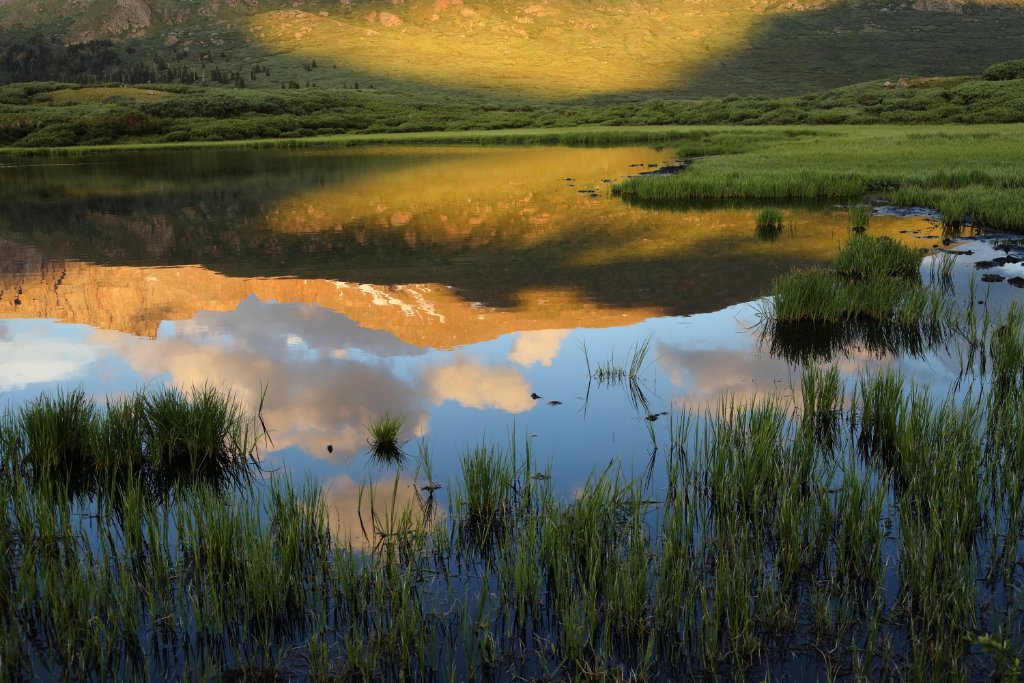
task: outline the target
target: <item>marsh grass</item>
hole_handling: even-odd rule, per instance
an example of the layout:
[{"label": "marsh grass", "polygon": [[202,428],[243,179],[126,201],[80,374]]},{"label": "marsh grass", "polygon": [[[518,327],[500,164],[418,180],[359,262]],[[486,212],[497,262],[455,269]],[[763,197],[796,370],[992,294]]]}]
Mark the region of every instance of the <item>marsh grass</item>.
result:
[{"label": "marsh grass", "polygon": [[898,129],[884,126],[806,128],[812,137],[785,137],[780,129],[765,129],[778,132],[774,140],[737,141],[732,154],[696,159],[684,173],[661,177],[647,176],[625,180],[614,189],[623,197],[652,202],[672,202],[719,199],[735,200],[882,199],[895,205],[931,207],[940,211],[946,224],[966,222],[1008,230],[1024,230],[1024,203],[1020,190],[1024,185],[1024,178],[1014,161],[1021,153],[1019,136],[1008,128],[993,127],[953,129],[923,126]]},{"label": "marsh grass", "polygon": [[774,208],[767,208],[761,210],[758,214],[755,221],[755,232],[759,238],[767,240],[773,240],[778,238],[782,233],[784,225],[782,212],[778,209]]},{"label": "marsh grass", "polygon": [[847,320],[836,324],[818,321],[784,322],[762,319],[757,330],[758,344],[772,355],[795,365],[833,362],[837,359],[860,353],[880,359],[892,356],[909,357],[922,357],[927,353],[946,347],[954,337],[956,330],[945,325],[906,324],[898,322],[880,322],[869,320]]},{"label": "marsh grass", "polygon": [[921,253],[887,238],[854,234],[838,248],[833,267],[795,270],[775,280],[771,297],[759,303],[761,336],[778,355],[798,361],[809,359],[830,359],[849,342],[877,352],[905,350],[915,354],[939,343],[960,323],[961,314],[945,287],[924,287],[919,278]]},{"label": "marsh grass", "polygon": [[371,457],[379,462],[393,464],[402,462],[407,456],[399,439],[404,421],[402,417],[386,413],[366,426],[370,436],[367,440]]},{"label": "marsh grass", "polygon": [[615,361],[614,349],[609,358],[601,363],[592,366],[585,342],[581,342],[582,349],[589,379],[601,383],[612,383],[635,382],[646,368],[648,364],[647,360],[650,350],[652,338],[648,337],[628,348],[626,362]]},{"label": "marsh grass", "polygon": [[261,444],[268,437],[257,410],[255,414],[248,414],[232,392],[205,385],[184,390],[174,387],[159,388],[145,395],[143,407],[150,465],[160,485],[165,487],[202,481],[221,485],[238,482],[239,478],[245,477]]},{"label": "marsh grass", "polygon": [[108,399],[103,410],[81,388],[41,395],[19,410],[8,410],[3,419],[3,459],[11,466],[24,467],[36,483],[68,488],[72,492],[86,492],[95,488],[114,489],[131,484],[144,485],[154,492],[167,492],[178,484],[204,482],[220,485],[238,483],[249,475],[259,449],[268,437],[257,413],[247,413],[231,392],[204,385],[185,391],[175,388],[136,392],[114,399]]},{"label": "marsh grass", "polygon": [[848,226],[850,230],[855,233],[863,233],[867,231],[870,225],[871,207],[864,205],[853,205],[848,208]]},{"label": "marsh grass", "polygon": [[829,447],[834,444],[839,428],[839,421],[844,404],[844,393],[838,367],[832,366],[827,369],[814,365],[801,368],[801,390],[800,394],[802,401],[801,428],[813,435],[822,444]]},{"label": "marsh grass", "polygon": [[833,272],[821,269],[807,269],[794,271],[777,279],[773,285],[773,300],[761,308],[761,317],[779,323],[813,323],[840,324],[852,322],[862,322],[940,325],[948,318],[951,305],[942,292],[926,288],[903,278],[886,278],[852,281]]},{"label": "marsh grass", "polygon": [[96,467],[96,433],[100,423],[100,415],[96,406],[82,388],[69,391],[58,390],[53,396],[41,395],[22,409],[18,418],[24,437],[25,449],[22,462],[29,467],[35,480],[40,483],[54,481],[77,488],[89,486]]},{"label": "marsh grass", "polygon": [[[69,497],[65,489],[36,486],[21,417],[34,403],[0,421],[3,470],[0,474],[0,640],[6,672],[23,679],[41,670],[61,679],[217,678],[243,671],[297,678],[380,680],[652,679],[668,671],[680,678],[755,680],[850,675],[875,680],[898,673],[912,679],[1018,676],[1024,642],[1019,627],[1024,521],[1024,313],[1011,309],[995,317],[982,344],[987,363],[969,368],[973,381],[945,396],[890,369],[863,372],[847,390],[835,366],[804,366],[797,399],[794,391],[685,407],[669,416],[671,445],[657,478],[635,477],[617,460],[568,482],[552,483],[566,471],[538,464],[529,446],[483,442],[464,451],[448,485],[447,515],[431,524],[401,492],[402,477],[359,489],[359,511],[368,544],[357,549],[333,525],[329,501],[317,483],[294,484],[287,472],[227,490],[202,481],[171,497],[150,496],[145,484],[128,476],[118,496]],[[130,425],[93,442],[136,445],[149,428]],[[137,397],[105,412],[137,420]],[[94,419],[87,400],[70,412],[79,426]],[[421,454],[421,471],[432,481],[432,455]],[[131,473],[139,451],[130,449],[123,470]]]},{"label": "marsh grass", "polygon": [[846,277],[864,279],[891,277],[896,278],[912,278],[918,275],[923,255],[921,251],[885,237],[874,238],[863,235],[854,234],[837,248],[832,269]]}]

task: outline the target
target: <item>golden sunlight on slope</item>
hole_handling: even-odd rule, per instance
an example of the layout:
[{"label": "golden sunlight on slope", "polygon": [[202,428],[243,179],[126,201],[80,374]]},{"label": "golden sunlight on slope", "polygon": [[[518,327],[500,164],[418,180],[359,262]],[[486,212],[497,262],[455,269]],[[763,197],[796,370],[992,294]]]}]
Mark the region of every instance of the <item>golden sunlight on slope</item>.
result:
[{"label": "golden sunlight on slope", "polygon": [[543,0],[494,5],[476,0],[438,0],[381,5],[379,11],[363,4],[340,14],[326,16],[297,9],[260,13],[249,20],[250,37],[274,51],[292,51],[323,62],[331,61],[387,79],[504,94],[569,98],[603,93],[666,89],[677,86],[680,73],[696,69],[713,55],[721,55],[741,46],[760,14],[772,7],[803,8],[818,2],[727,0],[712,3],[696,0],[590,4],[581,0]]}]

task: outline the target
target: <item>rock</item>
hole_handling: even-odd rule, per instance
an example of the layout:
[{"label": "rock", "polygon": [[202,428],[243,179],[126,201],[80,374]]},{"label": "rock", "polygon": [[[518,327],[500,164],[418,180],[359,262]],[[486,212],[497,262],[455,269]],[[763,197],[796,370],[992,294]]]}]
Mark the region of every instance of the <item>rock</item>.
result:
[{"label": "rock", "polygon": [[986,274],[981,277],[982,282],[992,283],[999,282],[1003,282],[1005,279],[1005,277],[997,274]]},{"label": "rock", "polygon": [[1007,280],[1008,284],[1018,288],[1024,288],[1024,278],[1018,276]]}]

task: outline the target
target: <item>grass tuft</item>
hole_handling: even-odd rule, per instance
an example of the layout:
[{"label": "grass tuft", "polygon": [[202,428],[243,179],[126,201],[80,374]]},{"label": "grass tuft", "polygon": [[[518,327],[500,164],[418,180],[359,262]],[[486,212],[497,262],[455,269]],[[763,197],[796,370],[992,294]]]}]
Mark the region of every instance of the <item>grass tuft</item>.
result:
[{"label": "grass tuft", "polygon": [[386,463],[400,463],[406,456],[399,438],[403,423],[403,418],[386,413],[366,426],[370,434],[367,441],[370,448],[370,454],[375,460]]},{"label": "grass tuft", "polygon": [[100,420],[98,408],[80,387],[69,392],[59,390],[52,396],[44,394],[28,404],[20,413],[20,421],[24,432],[26,447],[24,462],[28,465],[37,481],[53,478],[64,483],[75,482],[76,486],[89,480],[94,473],[96,464],[95,439]]},{"label": "grass tuft", "polygon": [[760,211],[756,217],[755,228],[756,234],[762,239],[770,240],[775,239],[782,233],[783,227],[783,216],[781,210],[774,208],[767,208]]},{"label": "grass tuft", "polygon": [[895,278],[911,278],[918,275],[922,258],[921,252],[886,237],[873,238],[863,235],[854,234],[844,243],[837,250],[833,265],[835,271],[848,278],[873,279],[890,277]]},{"label": "grass tuft", "polygon": [[200,481],[221,485],[244,476],[265,433],[254,417],[247,414],[232,392],[207,385],[191,387],[187,392],[175,387],[162,388],[146,395],[144,406],[150,464],[161,486]]},{"label": "grass tuft", "polygon": [[865,233],[869,227],[870,222],[871,210],[870,206],[860,205],[852,205],[848,211],[849,229],[855,233]]}]

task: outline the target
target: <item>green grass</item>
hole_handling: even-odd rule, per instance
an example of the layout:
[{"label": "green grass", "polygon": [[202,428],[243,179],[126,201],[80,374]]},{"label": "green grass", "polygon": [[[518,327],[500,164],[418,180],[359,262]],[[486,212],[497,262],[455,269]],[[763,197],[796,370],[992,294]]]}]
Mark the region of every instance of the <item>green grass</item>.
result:
[{"label": "green grass", "polygon": [[1001,229],[1024,230],[1024,175],[1014,160],[1024,149],[1018,127],[984,126],[958,129],[939,127],[894,128],[872,127],[811,128],[812,136],[793,137],[778,129],[774,142],[761,142],[737,153],[695,160],[685,172],[669,176],[647,176],[629,179],[616,187],[624,198],[652,202],[670,202],[731,199],[756,200],[854,199],[875,198],[901,205],[936,207],[949,222],[967,220]]},{"label": "green grass", "polygon": [[851,231],[859,233],[865,232],[868,228],[870,224],[871,207],[862,205],[856,205],[850,207],[848,211],[849,217],[849,226]]},{"label": "green grass", "polygon": [[139,484],[156,493],[167,492],[180,483],[221,485],[245,479],[266,436],[259,415],[246,411],[231,392],[204,385],[185,391],[174,388],[136,392],[107,402],[103,409],[81,389],[41,396],[18,410],[9,409],[2,420],[4,459],[13,467],[26,469],[37,484],[55,484],[77,493]]},{"label": "green grass", "polygon": [[402,417],[390,415],[386,413],[367,425],[369,436],[367,440],[370,454],[373,458],[381,462],[394,463],[400,463],[406,456],[400,441],[400,436],[404,421]]},{"label": "green grass", "polygon": [[782,213],[779,209],[771,208],[760,210],[755,221],[755,231],[758,236],[763,239],[773,239],[778,237],[781,233],[783,229],[783,217]]},{"label": "green grass", "polygon": [[76,488],[89,485],[97,463],[96,433],[100,424],[100,414],[95,404],[80,388],[67,392],[59,391],[53,396],[43,395],[23,408],[17,417],[23,437],[24,449],[21,461],[30,468],[36,482],[56,481]]},{"label": "green grass", "polygon": [[[487,138],[485,132],[530,129],[688,127],[688,143],[681,148],[686,155],[702,156],[727,152],[753,152],[787,140],[789,134],[769,128],[742,133],[743,140],[724,140],[720,131],[702,129],[720,126],[822,126],[799,131],[794,137],[834,137],[845,146],[844,157],[800,160],[813,175],[827,171],[830,194],[814,189],[814,195],[858,198],[873,181],[864,171],[898,172],[902,166],[915,166],[912,159],[935,150],[919,149],[917,139],[891,141],[880,150],[893,157],[893,163],[859,168],[876,150],[870,135],[862,141],[836,125],[908,125],[1021,123],[1024,119],[1024,80],[999,81],[947,79],[891,91],[878,81],[792,98],[734,97],[700,99],[633,97],[567,103],[513,100],[484,96],[448,96],[427,91],[327,89],[292,91],[223,90],[190,86],[155,85],[148,88],[158,95],[144,100],[115,96],[99,100],[75,97],[81,86],[49,82],[0,86],[0,153],[42,153],[49,148],[127,146],[140,149],[152,144],[272,141],[277,145],[302,143],[292,141],[336,136],[477,131],[476,137]],[[809,179],[798,177],[783,184],[757,190],[758,198],[791,196],[793,181],[805,186]],[[917,169],[934,173],[964,161],[947,151]],[[601,133],[581,131],[578,143],[605,144],[624,139],[605,129]],[[660,193],[626,186],[625,193],[656,198]],[[770,165],[776,175],[786,172],[785,159]],[[657,140],[650,129],[632,141]],[[970,138],[974,131],[950,129],[950,133]],[[761,162],[737,166],[760,172]],[[531,135],[543,142],[542,133],[535,130]]]},{"label": "green grass", "polygon": [[613,351],[609,358],[591,367],[590,359],[585,343],[581,345],[589,379],[601,383],[611,383],[636,382],[647,365],[647,358],[650,352],[651,338],[648,337],[630,347],[627,352],[627,360],[626,364],[616,361]]},{"label": "green grass", "polygon": [[[880,356],[889,354],[918,355],[943,343],[954,331],[975,327],[952,299],[940,274],[936,286],[923,286],[919,275],[922,253],[885,237],[876,238],[853,233],[837,250],[835,260],[830,268],[797,269],[776,279],[772,287],[772,296],[759,304],[761,339],[774,354],[795,363],[830,361],[853,346]],[[815,389],[820,382],[816,380],[810,388]]]},{"label": "green grass", "polygon": [[151,467],[158,479],[166,485],[198,481],[221,483],[244,476],[266,434],[258,417],[249,414],[234,395],[211,386],[194,386],[186,391],[173,387],[155,390],[146,395],[144,405],[146,440]]},{"label": "green grass", "polygon": [[837,248],[832,267],[837,273],[851,279],[908,278],[915,278],[919,275],[922,258],[922,251],[884,237],[876,238],[854,234]]},{"label": "green grass", "polygon": [[798,323],[811,322],[833,324],[856,321],[939,324],[945,321],[949,306],[942,293],[899,278],[888,278],[852,281],[824,269],[806,269],[796,271],[777,279],[773,285],[773,303],[769,314],[771,320],[784,323]]}]

